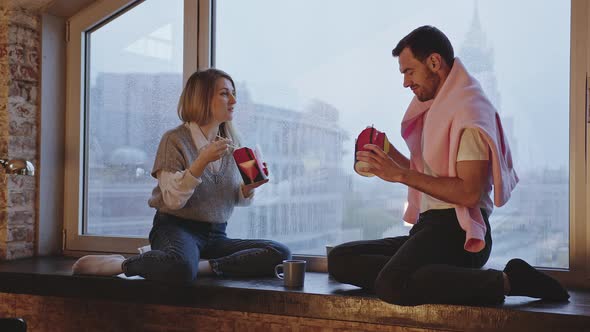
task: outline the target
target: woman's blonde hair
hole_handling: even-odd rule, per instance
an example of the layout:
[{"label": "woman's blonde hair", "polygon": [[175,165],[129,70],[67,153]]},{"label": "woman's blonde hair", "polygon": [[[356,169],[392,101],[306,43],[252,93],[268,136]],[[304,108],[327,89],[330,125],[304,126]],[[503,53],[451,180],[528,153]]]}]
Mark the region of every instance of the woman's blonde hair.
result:
[{"label": "woman's blonde hair", "polygon": [[[178,116],[183,123],[194,122],[200,126],[209,124],[212,119],[211,101],[215,93],[217,79],[224,78],[230,81],[235,91],[235,84],[231,76],[223,71],[218,69],[211,68],[198,71],[192,74],[187,81],[180,97],[177,109]],[[223,122],[219,127],[219,132],[221,136],[232,140],[234,145],[239,145],[238,135],[231,121]]]}]

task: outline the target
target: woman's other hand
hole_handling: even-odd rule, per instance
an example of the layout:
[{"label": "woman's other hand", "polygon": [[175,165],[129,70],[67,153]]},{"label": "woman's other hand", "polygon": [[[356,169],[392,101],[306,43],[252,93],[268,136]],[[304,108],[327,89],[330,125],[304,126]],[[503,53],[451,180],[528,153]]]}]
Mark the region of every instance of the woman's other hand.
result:
[{"label": "woman's other hand", "polygon": [[269,179],[265,179],[265,180],[253,183],[246,185],[242,185],[242,188],[241,186],[243,196],[246,198],[250,197],[252,195],[255,188],[260,187],[260,186],[269,182]]}]

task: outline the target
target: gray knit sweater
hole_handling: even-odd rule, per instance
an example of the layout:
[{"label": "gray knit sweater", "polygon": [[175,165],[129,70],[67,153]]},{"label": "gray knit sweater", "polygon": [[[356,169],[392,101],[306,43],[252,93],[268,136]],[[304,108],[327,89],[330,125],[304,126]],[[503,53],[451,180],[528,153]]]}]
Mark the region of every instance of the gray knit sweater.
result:
[{"label": "gray knit sweater", "polygon": [[[214,174],[210,167],[206,167],[201,177],[202,182],[196,188],[193,194],[181,209],[173,210],[166,207],[160,187],[156,186],[152,191],[152,195],[148,202],[149,206],[157,209],[162,212],[183,218],[198,221],[217,223],[227,222],[239,200],[239,192],[242,179],[230,153],[221,158],[221,166],[219,172]],[[190,130],[184,125],[180,125],[164,134],[160,142],[151,175],[156,178],[159,171],[176,172],[186,170],[199,154],[191,135]],[[215,183],[215,176],[219,180]]]}]

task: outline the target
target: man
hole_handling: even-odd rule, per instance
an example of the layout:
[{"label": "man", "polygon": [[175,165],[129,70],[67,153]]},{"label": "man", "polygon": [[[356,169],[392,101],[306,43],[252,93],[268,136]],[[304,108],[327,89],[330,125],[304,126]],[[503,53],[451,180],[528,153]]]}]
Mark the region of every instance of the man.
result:
[{"label": "man", "polygon": [[[469,75],[460,60],[454,57],[453,47],[447,37],[435,27],[425,26],[418,28],[402,39],[391,53],[399,59],[399,68],[404,77],[403,86],[411,89],[415,95],[402,121],[402,134],[412,154],[409,159],[393,147],[387,154],[376,145],[365,145],[366,151],[357,151],[357,159],[368,164],[362,171],[372,173],[383,180],[408,185],[408,206],[403,219],[415,224],[407,236],[366,241],[356,241],[337,246],[329,253],[329,272],[336,280],[374,291],[383,301],[403,305],[415,305],[427,303],[474,304],[491,304],[504,302],[504,295],[520,295],[559,301],[566,301],[570,295],[557,281],[535,269],[521,259],[510,260],[503,271],[480,269],[488,260],[493,245],[488,218],[495,203],[498,207],[505,204],[519,179],[513,169],[509,146],[503,133],[499,116],[481,89],[479,83]],[[494,202],[489,196],[494,185]]]}]

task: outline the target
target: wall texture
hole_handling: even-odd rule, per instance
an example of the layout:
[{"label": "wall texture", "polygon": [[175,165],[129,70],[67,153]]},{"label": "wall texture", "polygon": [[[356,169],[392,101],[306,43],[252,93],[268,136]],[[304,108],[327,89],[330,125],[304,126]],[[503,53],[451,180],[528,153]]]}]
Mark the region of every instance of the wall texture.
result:
[{"label": "wall texture", "polygon": [[[37,165],[38,155],[38,131],[40,83],[40,16],[24,8],[1,7],[0,12],[0,158],[25,158]],[[12,259],[34,255],[36,208],[36,177],[6,175],[0,169],[0,259]]]}]

